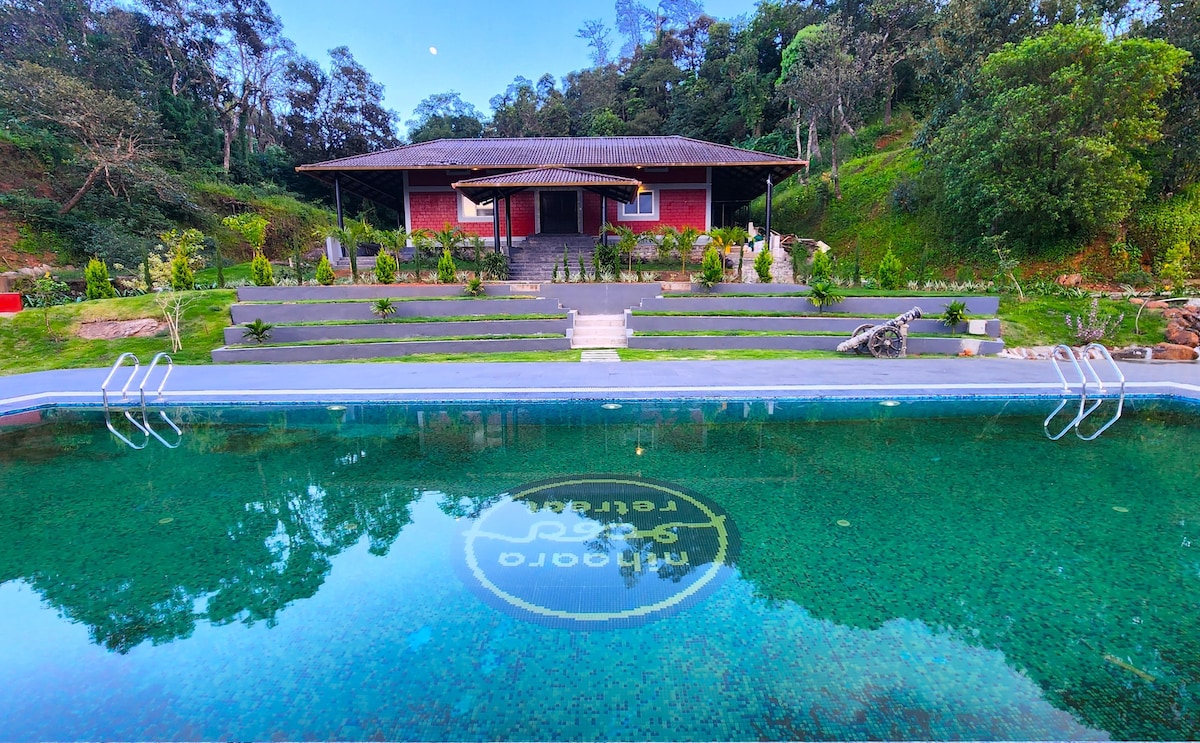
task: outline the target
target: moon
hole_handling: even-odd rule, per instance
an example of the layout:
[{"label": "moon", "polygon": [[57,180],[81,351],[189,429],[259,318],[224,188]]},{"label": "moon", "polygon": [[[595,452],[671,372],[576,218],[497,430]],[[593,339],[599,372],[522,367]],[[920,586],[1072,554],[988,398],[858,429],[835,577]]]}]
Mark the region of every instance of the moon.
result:
[{"label": "moon", "polygon": [[438,49],[434,46],[430,46],[429,48],[429,52],[430,54],[436,56],[438,53]]}]

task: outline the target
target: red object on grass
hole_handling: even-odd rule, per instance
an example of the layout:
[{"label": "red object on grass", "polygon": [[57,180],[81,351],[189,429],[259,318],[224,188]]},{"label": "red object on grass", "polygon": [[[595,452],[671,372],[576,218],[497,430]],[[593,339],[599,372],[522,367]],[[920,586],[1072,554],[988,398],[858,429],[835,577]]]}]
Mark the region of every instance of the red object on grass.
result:
[{"label": "red object on grass", "polygon": [[22,307],[21,295],[18,293],[0,293],[0,313],[13,313],[21,311]]}]

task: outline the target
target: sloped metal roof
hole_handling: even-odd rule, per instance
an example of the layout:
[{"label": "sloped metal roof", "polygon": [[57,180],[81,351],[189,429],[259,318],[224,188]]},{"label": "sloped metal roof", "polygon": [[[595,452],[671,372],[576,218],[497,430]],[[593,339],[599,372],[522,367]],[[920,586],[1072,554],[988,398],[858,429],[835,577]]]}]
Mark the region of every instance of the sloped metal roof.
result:
[{"label": "sloped metal roof", "polygon": [[546,167],[492,175],[455,182],[452,186],[477,204],[511,195],[529,188],[564,187],[580,187],[624,203],[630,202],[642,184],[636,179],[570,168]]},{"label": "sloped metal roof", "polygon": [[300,166],[299,171],[331,171],[476,167],[498,168],[579,167],[649,167],[686,166],[781,165],[802,166],[804,161],[678,136],[621,136],[617,137],[575,137],[446,139],[402,146],[388,150]]}]

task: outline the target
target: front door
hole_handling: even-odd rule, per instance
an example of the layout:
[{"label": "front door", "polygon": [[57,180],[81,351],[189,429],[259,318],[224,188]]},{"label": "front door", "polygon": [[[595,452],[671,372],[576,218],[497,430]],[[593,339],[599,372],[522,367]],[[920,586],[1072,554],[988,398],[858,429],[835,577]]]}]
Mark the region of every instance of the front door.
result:
[{"label": "front door", "polygon": [[579,232],[578,220],[577,193],[573,191],[541,191],[539,198],[540,224],[540,233],[547,234],[575,234]]}]

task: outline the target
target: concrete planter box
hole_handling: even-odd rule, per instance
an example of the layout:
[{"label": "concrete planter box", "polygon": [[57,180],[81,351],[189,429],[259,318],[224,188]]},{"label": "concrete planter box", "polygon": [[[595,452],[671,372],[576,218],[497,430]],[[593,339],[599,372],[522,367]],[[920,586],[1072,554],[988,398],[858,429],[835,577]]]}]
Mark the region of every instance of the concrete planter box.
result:
[{"label": "concrete planter box", "polygon": [[[637,331],[688,331],[721,330],[810,332],[827,332],[831,334],[843,334],[847,337],[861,325],[867,323],[878,324],[883,321],[857,318],[825,317],[814,316],[792,317],[646,316],[629,314],[627,318],[627,328]],[[919,319],[909,324],[909,333],[938,333],[942,334],[961,333],[966,331],[966,323],[961,323],[953,329],[947,327],[938,319]],[[989,331],[1000,334],[999,320],[985,321]]]},{"label": "concrete planter box", "polygon": [[[257,318],[272,324],[310,322],[362,321],[375,319],[371,311],[372,305],[369,301],[356,302],[292,304],[236,304],[231,307],[231,320],[236,325],[252,322]],[[517,299],[503,300],[466,299],[462,300],[401,301],[394,304],[397,317],[469,317],[475,315],[523,314],[557,314],[562,312],[556,299]]]},{"label": "concrete planter box", "polygon": [[[566,336],[566,330],[572,326],[571,318],[566,317],[559,319],[534,320],[442,321],[412,323],[378,323],[342,325],[279,326],[271,331],[270,343],[297,343],[338,340],[401,339],[405,338],[487,334],[520,335],[554,333]],[[224,343],[231,346],[257,346],[254,341],[244,338],[244,327],[229,327],[224,330]]]},{"label": "concrete planter box", "polygon": [[[822,350],[835,351],[838,344],[847,339],[841,336],[633,336],[628,339],[629,348],[669,350]],[[971,338],[915,338],[909,337],[907,348],[909,354],[933,354],[956,355],[967,349],[976,355],[988,355],[997,353],[1005,347],[1003,341],[983,341]]]},{"label": "concrete planter box", "polygon": [[[344,285],[288,287],[276,286],[264,287],[250,286],[237,288],[238,300],[244,302],[277,302],[355,300],[366,300],[383,298],[440,297],[464,297],[465,287],[460,284],[394,284],[390,285]],[[485,294],[506,296],[512,294],[507,284],[485,284]]]},{"label": "concrete planter box", "polygon": [[548,338],[544,339],[523,339],[444,341],[417,341],[394,343],[388,342],[309,346],[219,348],[212,351],[213,361],[217,363],[335,361],[391,357],[427,353],[483,353],[550,350],[570,350],[570,341],[565,338]]},{"label": "concrete planter box", "polygon": [[[785,312],[797,315],[818,315],[817,308],[805,297],[731,297],[715,294],[693,297],[665,297],[645,299],[639,309],[651,311],[700,312],[729,312],[742,311],[765,312]],[[824,312],[857,315],[873,315],[896,316],[918,305],[927,317],[939,316],[947,303],[958,300],[967,303],[967,314],[993,316],[998,312],[999,297],[850,297],[842,302],[824,308]]]}]

